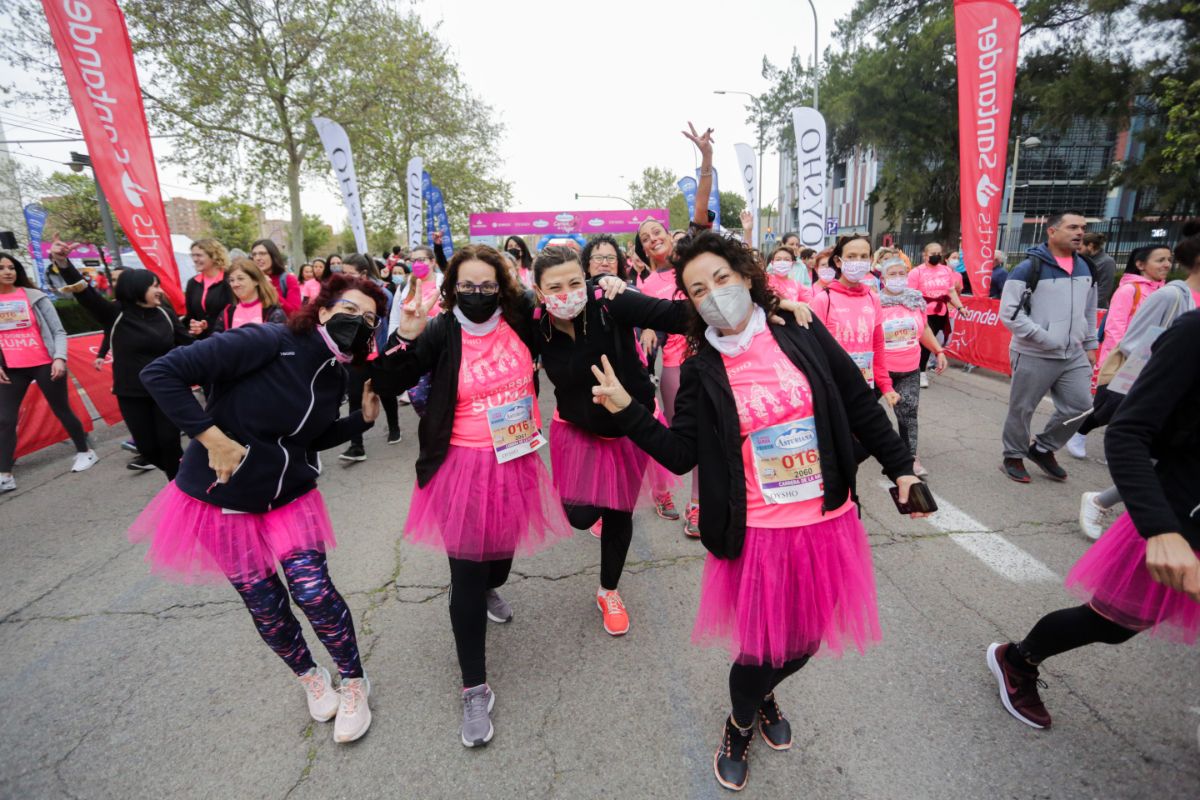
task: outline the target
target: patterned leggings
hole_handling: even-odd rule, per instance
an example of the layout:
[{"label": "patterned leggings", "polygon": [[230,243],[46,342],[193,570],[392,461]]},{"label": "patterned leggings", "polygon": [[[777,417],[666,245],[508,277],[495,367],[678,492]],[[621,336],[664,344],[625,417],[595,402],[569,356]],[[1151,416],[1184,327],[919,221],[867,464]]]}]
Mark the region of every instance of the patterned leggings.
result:
[{"label": "patterned leggings", "polygon": [[288,594],[305,613],[318,637],[335,661],[342,679],[357,678],[363,674],[350,610],[330,580],[325,553],[313,550],[295,552],[281,560],[288,586],[286,590],[277,573],[251,583],[231,578],[231,582],[242,598],[262,639],[298,676],[316,666],[300,626],[290,607]]}]

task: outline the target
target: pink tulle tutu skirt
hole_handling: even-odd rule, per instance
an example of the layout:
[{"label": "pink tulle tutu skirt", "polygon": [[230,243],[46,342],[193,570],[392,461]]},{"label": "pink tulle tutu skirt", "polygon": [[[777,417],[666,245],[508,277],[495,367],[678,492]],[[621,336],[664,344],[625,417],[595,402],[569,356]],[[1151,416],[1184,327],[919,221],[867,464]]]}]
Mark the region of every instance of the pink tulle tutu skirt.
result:
[{"label": "pink tulle tutu skirt", "polygon": [[[556,416],[552,422],[550,433],[550,450],[554,487],[565,504],[589,506],[631,512],[641,505],[652,503],[654,494],[664,492],[657,484],[663,482],[654,468],[662,469],[626,437],[612,438],[599,437]],[[670,490],[672,483],[666,482],[666,490]]]},{"label": "pink tulle tutu skirt", "polygon": [[870,548],[856,508],[852,504],[841,516],[813,525],[781,529],[748,527],[742,554],[736,559],[707,558],[702,581],[701,600],[691,639],[698,644],[724,643],[737,663],[779,665],[801,656],[817,654],[840,655],[849,643],[861,653],[881,638]]},{"label": "pink tulle tutu skirt", "polygon": [[325,551],[336,546],[332,524],[320,492],[315,489],[287,504],[264,514],[227,513],[220,508],[187,495],[170,482],[151,501],[131,526],[127,535],[132,542],[150,542],[145,559],[155,573],[187,582],[221,578],[249,581],[258,580],[274,572],[278,561],[289,554],[303,550]]},{"label": "pink tulle tutu skirt", "polygon": [[1065,582],[1067,589],[1088,603],[1100,614],[1124,627],[1179,642],[1194,644],[1200,633],[1200,603],[1184,593],[1155,582],[1145,566],[1146,542],[1137,532],[1129,515],[1125,513],[1093,544],[1068,573]]},{"label": "pink tulle tutu skirt", "polygon": [[438,550],[458,559],[481,561],[510,558],[517,554],[529,555],[573,534],[547,470],[538,453],[531,453],[502,464],[498,463],[491,448],[474,448],[451,445],[445,460],[425,487],[415,486],[403,537],[412,544]]}]

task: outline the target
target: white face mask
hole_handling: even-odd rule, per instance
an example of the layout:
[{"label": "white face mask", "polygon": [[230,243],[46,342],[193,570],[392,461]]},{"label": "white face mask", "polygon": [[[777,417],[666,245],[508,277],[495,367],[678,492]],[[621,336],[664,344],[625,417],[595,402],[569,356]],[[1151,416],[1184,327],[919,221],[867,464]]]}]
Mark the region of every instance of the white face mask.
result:
[{"label": "white face mask", "polygon": [[563,293],[544,296],[544,302],[549,313],[555,318],[566,321],[574,319],[583,309],[587,305],[586,287],[582,287]]},{"label": "white face mask", "polygon": [[887,291],[893,294],[898,294],[904,291],[907,287],[907,279],[903,277],[892,277],[886,279],[885,284]]},{"label": "white face mask", "polygon": [[866,260],[844,260],[841,266],[843,276],[849,281],[853,283],[859,283],[870,271],[870,262]]},{"label": "white face mask", "polygon": [[793,267],[794,263],[786,260],[777,260],[770,263],[768,268],[770,273],[775,275],[782,276],[788,275]]},{"label": "white face mask", "polygon": [[836,272],[834,268],[830,267],[819,267],[817,271],[818,276],[821,281],[828,283],[834,280],[836,276]]},{"label": "white face mask", "polygon": [[748,289],[740,284],[714,289],[702,300],[697,310],[705,323],[719,330],[734,330],[748,318],[753,309],[753,302]]}]

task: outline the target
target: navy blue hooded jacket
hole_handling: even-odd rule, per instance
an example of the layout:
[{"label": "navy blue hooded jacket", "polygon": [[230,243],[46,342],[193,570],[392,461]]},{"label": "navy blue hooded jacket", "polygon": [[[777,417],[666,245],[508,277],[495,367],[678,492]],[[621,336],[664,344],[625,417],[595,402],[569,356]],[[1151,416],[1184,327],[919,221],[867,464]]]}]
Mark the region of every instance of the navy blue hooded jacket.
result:
[{"label": "navy blue hooded jacket", "polygon": [[[179,489],[193,498],[233,511],[263,513],[283,505],[314,489],[321,468],[318,451],[341,445],[372,426],[357,412],[339,419],[340,406],[347,386],[347,374],[318,333],[298,334],[279,324],[248,325],[173,351],[149,364],[141,373],[141,381],[170,420],[192,438],[214,425],[248,449],[245,458],[226,484],[217,484],[205,447],[194,440],[186,450],[175,482]],[[201,408],[191,392],[192,385],[211,386],[207,407]]]}]

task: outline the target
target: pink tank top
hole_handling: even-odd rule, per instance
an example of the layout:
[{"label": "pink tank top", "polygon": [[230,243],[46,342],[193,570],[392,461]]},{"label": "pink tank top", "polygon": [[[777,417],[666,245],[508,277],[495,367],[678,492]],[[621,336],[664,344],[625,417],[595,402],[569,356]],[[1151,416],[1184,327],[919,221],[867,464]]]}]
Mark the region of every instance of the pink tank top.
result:
[{"label": "pink tank top", "polygon": [[784,528],[811,525],[837,517],[853,506],[849,500],[839,508],[822,515],[823,489],[810,385],[805,376],[784,354],[768,330],[756,335],[748,351],[737,356],[722,356],[737,408],[747,492],[746,524],[751,527]]},{"label": "pink tank top", "polygon": [[26,292],[22,287],[13,292],[0,295],[0,349],[3,353],[6,366],[14,368],[25,368],[42,366],[51,363],[52,359],[42,338],[40,328],[35,318]]},{"label": "pink tank top", "polygon": [[530,352],[513,329],[502,318],[492,332],[482,336],[474,336],[462,330],[462,361],[460,366],[455,417],[450,441],[451,445],[475,448],[493,448],[493,432],[487,411],[531,399],[533,423],[540,430],[541,420],[533,389],[533,364]]},{"label": "pink tank top", "polygon": [[893,373],[904,373],[918,369],[920,357],[920,336],[926,325],[926,313],[900,305],[890,305],[881,307],[885,352],[886,368]]},{"label": "pink tank top", "polygon": [[[679,299],[683,297],[678,291],[675,280],[675,272],[672,268],[664,271],[651,272],[641,284],[640,288],[643,293],[659,299],[670,300]],[[663,353],[663,367],[679,367],[685,359],[687,347],[686,337],[678,334],[673,334],[668,336],[665,344],[661,344]]]}]

